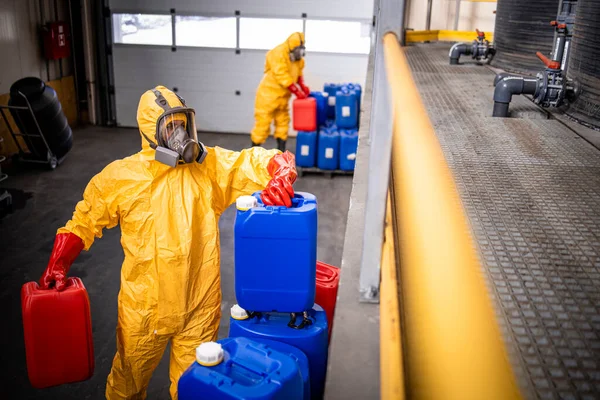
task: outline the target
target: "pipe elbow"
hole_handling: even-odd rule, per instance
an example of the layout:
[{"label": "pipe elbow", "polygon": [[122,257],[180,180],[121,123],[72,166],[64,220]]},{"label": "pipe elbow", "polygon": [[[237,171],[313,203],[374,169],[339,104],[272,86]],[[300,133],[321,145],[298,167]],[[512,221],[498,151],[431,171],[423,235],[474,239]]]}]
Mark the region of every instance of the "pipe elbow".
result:
[{"label": "pipe elbow", "polygon": [[450,64],[453,65],[458,64],[459,57],[463,54],[467,54],[467,55],[471,53],[468,45],[464,43],[455,43],[451,48],[449,54],[450,60]]},{"label": "pipe elbow", "polygon": [[510,103],[512,98],[512,94],[521,94],[523,91],[523,77],[515,76],[505,76],[498,81],[495,86],[494,95],[493,101],[503,103]]},{"label": "pipe elbow", "polygon": [[498,82],[499,82],[505,78],[511,76],[518,76],[509,73],[503,72],[501,73],[500,73],[495,76],[493,85],[496,86]]}]

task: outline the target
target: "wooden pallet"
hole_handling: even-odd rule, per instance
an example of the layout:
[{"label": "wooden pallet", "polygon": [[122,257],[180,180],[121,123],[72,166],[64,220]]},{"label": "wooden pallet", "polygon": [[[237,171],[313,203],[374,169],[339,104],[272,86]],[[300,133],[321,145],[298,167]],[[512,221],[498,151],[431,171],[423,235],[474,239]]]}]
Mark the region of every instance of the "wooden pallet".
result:
[{"label": "wooden pallet", "polygon": [[331,179],[335,175],[353,175],[354,171],[339,170],[324,170],[319,168],[313,167],[297,167],[299,178],[307,174],[319,174]]}]

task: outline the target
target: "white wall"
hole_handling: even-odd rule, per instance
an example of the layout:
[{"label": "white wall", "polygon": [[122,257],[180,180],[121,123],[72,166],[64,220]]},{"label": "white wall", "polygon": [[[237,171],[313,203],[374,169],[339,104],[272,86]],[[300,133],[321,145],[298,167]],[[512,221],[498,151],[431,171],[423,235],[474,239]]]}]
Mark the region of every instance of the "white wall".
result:
[{"label": "white wall", "polygon": [[[253,115],[255,91],[262,77],[266,52],[257,50],[244,50],[238,55],[231,49],[218,49],[179,47],[175,53],[168,47],[133,45],[115,45],[114,55],[117,119],[119,125],[133,127],[137,126],[136,117],[137,106],[142,93],[153,86],[161,84],[172,89],[176,87],[189,106],[196,110],[196,122],[199,130],[222,132],[249,133],[255,121]],[[332,54],[326,53],[308,53],[306,58],[305,79],[311,90],[321,90],[325,82],[352,82],[365,83],[368,57],[364,55]],[[235,91],[240,91],[240,95],[236,95]]]},{"label": "white wall", "polygon": [[[59,61],[49,61],[47,69],[46,62],[42,57],[40,2],[35,0],[0,0],[0,56],[3,60],[0,64],[0,94],[8,92],[10,87],[16,80],[28,76],[36,76],[45,81],[56,79],[60,77]],[[45,22],[55,21],[54,4],[53,0],[43,0],[41,4]],[[68,22],[68,11],[65,0],[60,0],[58,2],[59,19]],[[72,75],[71,63],[70,59],[62,60],[63,76]]]},{"label": "white wall", "polygon": [[[496,2],[474,2],[463,0],[460,7],[458,30],[469,31],[473,31],[477,29],[488,32],[493,32],[495,23],[495,18]],[[431,30],[453,30],[454,26],[456,2],[455,0],[433,0],[432,7]],[[408,0],[408,13],[407,28],[411,28],[415,30],[424,30],[426,26],[427,0]]]},{"label": "white wall", "polygon": [[[170,88],[178,87],[180,96],[185,98],[189,106],[195,108],[198,130],[225,132],[248,133],[254,124],[253,110],[256,89],[262,77],[266,50],[244,50],[238,55],[231,49],[180,47],[174,53],[168,46],[122,45],[116,44],[114,50],[115,93],[118,125],[137,127],[135,118],[139,98],[144,91],[156,85],[162,84]],[[110,4],[112,13],[169,13],[170,8],[175,8],[177,14],[185,14],[205,16],[233,16],[236,10],[241,11],[241,17],[250,16],[276,18],[301,18],[302,13],[306,13],[309,19],[323,19],[371,21],[373,10],[373,0],[268,0],[258,1],[236,0],[111,0]],[[311,53],[308,47],[304,74],[308,85],[314,90],[322,90],[325,82],[355,82],[365,84],[368,54]]]}]

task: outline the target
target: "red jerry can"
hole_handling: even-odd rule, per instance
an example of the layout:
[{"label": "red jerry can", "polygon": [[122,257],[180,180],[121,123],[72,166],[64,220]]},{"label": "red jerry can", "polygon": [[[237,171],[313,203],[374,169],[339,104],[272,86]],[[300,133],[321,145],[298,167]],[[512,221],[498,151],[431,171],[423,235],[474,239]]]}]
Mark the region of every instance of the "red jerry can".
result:
[{"label": "red jerry can", "polygon": [[329,338],[331,338],[336,302],[340,276],[339,273],[339,268],[317,261],[316,268],[316,290],[315,303],[322,307],[326,313],[329,330]]},{"label": "red jerry can", "polygon": [[306,131],[311,132],[317,130],[316,115],[317,105],[316,98],[310,97],[303,99],[295,99],[293,102],[293,129],[297,131]]},{"label": "red jerry can", "polygon": [[28,376],[33,387],[42,388],[86,380],[93,376],[94,366],[94,357],[91,322],[90,304],[86,289],[79,278],[68,278],[65,290],[59,293],[56,289],[41,290],[36,282],[29,282],[23,285],[21,292],[22,311]]}]

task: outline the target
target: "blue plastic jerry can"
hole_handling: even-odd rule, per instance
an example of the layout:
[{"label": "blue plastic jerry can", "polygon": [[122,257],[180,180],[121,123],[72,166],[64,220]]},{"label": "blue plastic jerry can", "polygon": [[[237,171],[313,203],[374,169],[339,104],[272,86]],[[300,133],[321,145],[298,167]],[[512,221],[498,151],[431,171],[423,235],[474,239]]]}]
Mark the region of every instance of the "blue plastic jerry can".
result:
[{"label": "blue plastic jerry can", "polygon": [[355,91],[350,91],[346,86],[336,93],[336,124],[338,128],[349,129],[353,129],[357,127],[358,121],[357,111],[358,109],[357,95]]},{"label": "blue plastic jerry can", "polygon": [[290,208],[283,206],[265,206],[260,199],[260,191],[251,196],[242,196],[236,201],[237,211],[234,229],[235,289],[237,301],[242,308],[253,311],[301,312],[310,309],[314,304],[316,281],[317,203],[315,195],[303,192],[296,192]]},{"label": "blue plastic jerry can", "polygon": [[316,99],[317,107],[317,127],[325,123],[327,116],[327,109],[328,93],[324,92],[311,92],[309,97],[313,97]]},{"label": "blue plastic jerry can", "polygon": [[309,362],[307,356],[299,349],[291,345],[281,342],[269,339],[258,338],[254,338],[254,342],[265,344],[270,348],[283,354],[288,355],[295,360],[298,365],[303,381],[303,386],[304,400],[311,400],[310,389],[310,377]]},{"label": "blue plastic jerry can", "polygon": [[332,128],[326,128],[319,131],[318,146],[317,144],[318,150],[317,164],[318,168],[326,170],[335,170],[338,168],[339,156],[339,134],[337,130]]},{"label": "blue plastic jerry can", "polygon": [[355,91],[357,99],[357,120],[358,118],[357,126],[360,126],[361,107],[362,93],[362,88],[360,84],[356,83],[352,84],[352,83],[347,84],[349,90],[354,91]]},{"label": "blue plastic jerry can", "polygon": [[342,87],[338,84],[330,83],[326,83],[324,86],[324,92],[328,94],[327,103],[327,119],[334,119],[335,117],[336,95],[337,91]]},{"label": "blue plastic jerry can", "polygon": [[314,167],[316,163],[317,151],[317,136],[318,136],[316,131],[309,132],[303,131],[299,131],[296,140],[296,151],[295,155],[296,159],[296,165],[302,167]]},{"label": "blue plastic jerry can", "polygon": [[268,339],[292,345],[302,351],[308,357],[311,391],[311,399],[323,399],[327,363],[328,347],[328,326],[325,313],[321,307],[315,304],[313,308],[307,312],[309,324],[301,325],[304,321],[302,314],[298,315],[290,328],[291,321],[290,314],[269,312],[244,319],[230,318],[229,337],[245,337],[253,339]]},{"label": "blue plastic jerry can", "polygon": [[341,170],[352,171],[355,167],[355,162],[358,144],[358,131],[355,129],[351,129],[349,130],[340,130],[340,157],[339,164]]},{"label": "blue plastic jerry can", "polygon": [[303,379],[297,359],[293,357],[289,351],[281,352],[265,343],[261,343],[244,337],[236,337],[201,344],[196,351],[196,361],[183,373],[178,383],[178,399],[183,400],[264,400],[268,399],[279,400],[305,400]]}]

